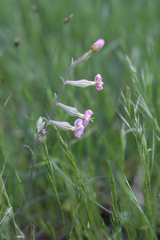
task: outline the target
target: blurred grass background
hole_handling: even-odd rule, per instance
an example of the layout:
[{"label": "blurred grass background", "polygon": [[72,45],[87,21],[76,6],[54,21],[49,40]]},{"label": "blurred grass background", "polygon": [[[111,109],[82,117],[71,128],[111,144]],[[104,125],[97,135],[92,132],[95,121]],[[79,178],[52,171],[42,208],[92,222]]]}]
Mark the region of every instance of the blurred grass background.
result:
[{"label": "blurred grass background", "polygon": [[[120,180],[119,173],[124,173],[137,195],[144,208],[143,195],[144,178],[136,141],[133,135],[129,133],[126,137],[125,149],[123,153],[121,137],[123,121],[115,110],[125,115],[121,94],[123,92],[127,99],[128,93],[134,103],[137,98],[137,88],[146,101],[151,112],[159,125],[160,107],[160,15],[160,1],[134,0],[110,0],[88,1],[63,0],[59,1],[45,0],[9,0],[0,2],[0,90],[1,112],[0,140],[1,176],[1,188],[6,187],[7,194],[14,213],[16,213],[23,203],[21,188],[26,191],[29,179],[31,162],[31,153],[22,145],[28,145],[33,148],[36,123],[40,116],[47,117],[51,111],[54,101],[54,92],[58,94],[62,83],[60,76],[65,77],[72,58],[77,59],[83,55],[97,39],[101,38],[105,39],[105,45],[101,51],[95,54],[86,62],[71,71],[68,79],[73,80],[83,79],[94,80],[95,75],[99,73],[103,76],[104,88],[100,93],[93,88],[82,89],[67,85],[60,99],[62,103],[76,107],[81,113],[90,108],[94,113],[94,123],[90,123],[82,140],[75,140],[72,132],[59,132],[68,145],[73,155],[84,184],[85,192],[93,199],[109,210],[113,209],[111,193],[112,184],[112,173],[115,180],[119,208],[127,214],[129,203],[123,189],[123,184]],[[24,239],[52,239],[66,239],[61,213],[53,187],[48,177],[44,162],[45,152],[43,146],[39,152],[36,162],[30,194],[27,202],[29,210],[29,217],[26,208],[16,220],[17,225],[25,235]],[[86,208],[82,207],[76,216],[74,231],[69,239],[110,239],[139,239],[156,239],[148,233],[148,229],[136,210],[132,209],[135,213],[134,222],[140,229],[137,234],[137,227],[123,224],[125,231],[121,228],[122,235],[111,235],[115,221],[111,221],[109,215],[90,200],[86,200]],[[154,191],[155,213],[154,223],[157,239],[160,231],[160,223],[158,215],[159,205],[158,193],[159,189],[159,162],[160,150],[158,138],[153,141],[153,130],[158,136],[159,132],[143,114],[141,119],[149,149],[156,145],[156,152],[154,156],[153,178],[150,184]],[[67,234],[70,230],[76,207],[76,193],[72,185],[63,178],[59,171],[55,171],[55,180],[64,215]],[[47,143],[50,159],[55,161],[64,174],[76,182],[76,178],[71,165],[62,150],[61,143],[54,129],[48,127]],[[15,234],[8,213],[0,226],[1,234],[1,239],[14,239]],[[56,108],[53,119],[61,121],[68,121],[73,125],[74,119],[66,114],[63,110]],[[135,87],[125,54],[129,57],[136,68],[139,85]],[[10,206],[6,196],[1,189],[1,220]],[[64,20],[72,14],[74,15],[70,22],[64,24]],[[102,224],[101,214],[107,228]],[[15,47],[17,39],[21,42]],[[16,172],[21,180],[17,180]],[[133,108],[130,113],[133,115]],[[111,164],[111,171],[108,162]],[[33,227],[28,223],[32,223]]]}]

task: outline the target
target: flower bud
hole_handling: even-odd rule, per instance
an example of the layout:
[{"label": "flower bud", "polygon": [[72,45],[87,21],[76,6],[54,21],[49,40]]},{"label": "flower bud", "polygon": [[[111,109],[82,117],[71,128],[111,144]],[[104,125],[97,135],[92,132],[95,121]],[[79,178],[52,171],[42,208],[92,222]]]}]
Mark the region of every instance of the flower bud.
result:
[{"label": "flower bud", "polygon": [[35,134],[35,146],[38,147],[39,145],[45,141],[46,141],[46,138],[47,132],[45,128],[46,126],[46,122],[42,120],[44,119],[41,117],[40,117],[37,122],[37,126]]},{"label": "flower bud", "polygon": [[37,129],[38,133],[42,131],[44,129],[45,125],[45,120],[44,122],[42,117],[40,117],[37,122]]},{"label": "flower bud", "polygon": [[105,42],[103,39],[98,39],[91,47],[92,52],[97,52],[104,46]]}]

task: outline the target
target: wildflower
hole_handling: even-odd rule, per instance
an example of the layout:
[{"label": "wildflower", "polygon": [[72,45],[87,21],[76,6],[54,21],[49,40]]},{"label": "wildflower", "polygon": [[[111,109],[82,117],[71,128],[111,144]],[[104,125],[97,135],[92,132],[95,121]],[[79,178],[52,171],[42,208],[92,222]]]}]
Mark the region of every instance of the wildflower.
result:
[{"label": "wildflower", "polygon": [[[69,115],[76,117],[78,117],[82,119],[85,119],[86,118],[86,114],[89,114],[91,113],[92,116],[93,112],[91,110],[87,110],[84,115],[83,113],[80,113],[77,109],[77,108],[69,106],[66,105],[59,102],[57,102],[56,105],[60,107],[65,110],[65,111],[69,113]],[[88,115],[87,116],[88,119]]]},{"label": "wildflower", "polygon": [[85,79],[74,81],[69,80],[65,81],[65,84],[67,84],[75,86],[84,88],[90,86],[96,86],[96,89],[99,90],[99,91],[103,89],[102,84],[103,86],[102,78],[100,74],[97,74],[95,77],[95,81],[89,81]]},{"label": "wildflower", "polygon": [[82,119],[77,119],[74,123],[75,127],[74,134],[75,137],[80,138],[83,133],[84,130],[83,121]]},{"label": "wildflower", "polygon": [[72,126],[67,122],[58,121],[50,120],[49,119],[48,124],[57,126],[59,128],[65,131],[65,130],[69,130],[74,131],[74,133],[75,137],[80,138],[83,133],[84,129],[83,123],[82,119],[78,119],[74,122],[74,126]]},{"label": "wildflower", "polygon": [[103,89],[102,85],[105,83],[102,82],[102,78],[100,74],[97,74],[95,77],[95,84],[96,82],[95,86],[96,84],[96,89],[99,91]]},{"label": "wildflower", "polygon": [[103,39],[98,39],[91,47],[92,52],[97,52],[104,46],[105,42]]},{"label": "wildflower", "polygon": [[82,119],[83,121],[83,126],[86,127],[89,123],[90,118],[93,113],[91,110],[87,110],[85,113],[85,114],[80,113],[76,108],[62,104],[62,103],[57,102],[57,103],[56,105],[60,107],[70,114],[72,116],[76,116]]},{"label": "wildflower", "polygon": [[87,110],[85,113],[85,115],[83,119],[83,125],[84,127],[88,126],[89,122],[90,119],[93,114],[94,113],[90,110]]}]

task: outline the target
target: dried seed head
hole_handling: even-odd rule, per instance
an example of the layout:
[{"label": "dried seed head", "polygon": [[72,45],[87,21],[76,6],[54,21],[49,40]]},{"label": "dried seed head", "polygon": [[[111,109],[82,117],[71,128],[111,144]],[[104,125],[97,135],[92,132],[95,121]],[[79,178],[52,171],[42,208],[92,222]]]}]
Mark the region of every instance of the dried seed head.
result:
[{"label": "dried seed head", "polygon": [[64,23],[65,24],[69,22],[73,16],[73,14],[72,14],[67,18],[65,18]]},{"label": "dried seed head", "polygon": [[17,47],[19,46],[21,42],[19,38],[15,38],[14,42],[14,46]]}]

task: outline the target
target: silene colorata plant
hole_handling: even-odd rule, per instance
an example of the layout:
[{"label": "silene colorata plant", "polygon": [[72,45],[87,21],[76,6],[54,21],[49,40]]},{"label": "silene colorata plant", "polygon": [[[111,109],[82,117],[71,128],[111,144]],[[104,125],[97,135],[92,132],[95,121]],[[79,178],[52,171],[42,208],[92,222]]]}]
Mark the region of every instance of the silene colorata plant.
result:
[{"label": "silene colorata plant", "polygon": [[[22,211],[28,198],[32,182],[35,163],[37,156],[37,151],[40,145],[44,143],[47,154],[48,154],[48,151],[46,143],[47,135],[47,127],[51,125],[56,129],[58,128],[64,131],[68,131],[68,130],[72,131],[76,138],[80,138],[84,132],[90,121],[93,121],[92,114],[93,116],[93,110],[88,109],[83,113],[79,112],[77,108],[72,106],[68,106],[63,103],[59,102],[60,97],[64,89],[65,85],[71,85],[77,87],[85,88],[90,86],[94,86],[100,92],[103,88],[103,83],[101,74],[96,74],[94,81],[90,81],[86,79],[76,80],[68,80],[68,76],[71,70],[73,69],[90,58],[92,54],[97,52],[104,46],[105,42],[103,39],[98,39],[93,45],[92,43],[91,49],[80,57],[79,59],[72,61],[65,78],[62,78],[62,85],[58,95],[55,94],[55,99],[52,110],[47,118],[40,116],[36,124],[36,129],[34,135],[34,151],[29,146],[25,145],[30,151],[32,155],[32,162],[30,174],[30,178],[28,183],[28,187],[25,195],[24,202],[17,214],[20,214]],[[62,139],[59,134],[59,136],[64,147],[66,152],[75,171],[76,176],[79,181],[78,187],[70,180],[64,174],[57,165],[54,161],[50,162],[47,158],[49,159],[49,155],[44,159],[49,166],[48,169],[48,173],[54,188],[58,201],[60,207],[63,220],[65,222],[62,209],[61,210],[61,205],[58,194],[54,177],[53,170],[51,174],[50,171],[53,167],[60,172],[63,177],[71,183],[74,188],[78,189],[80,195],[87,196],[82,190],[83,186],[83,182],[78,171],[75,161],[71,153],[68,149],[67,145]],[[74,125],[72,125],[68,122],[62,121],[57,121],[51,118],[56,107],[60,107],[70,115],[78,118],[74,121]],[[92,199],[88,198],[92,201],[97,205],[103,208],[103,206],[102,206]],[[106,211],[111,212],[106,209],[104,208]],[[71,228],[71,233],[72,231],[73,225]],[[65,228],[65,223],[63,227]]]},{"label": "silene colorata plant", "polygon": [[[52,109],[48,118],[40,117],[37,122],[37,126],[34,138],[35,144],[35,149],[42,143],[46,140],[47,129],[46,131],[46,129],[48,125],[52,125],[57,127],[64,131],[69,130],[73,131],[76,138],[80,138],[82,135],[85,129],[88,126],[89,122],[94,120],[91,117],[93,114],[92,110],[89,109],[84,112],[86,113],[81,113],[74,107],[68,106],[64,104],[59,102],[59,99],[62,92],[66,84],[71,85],[78,87],[85,88],[91,86],[95,86],[98,91],[101,91],[103,88],[103,83],[101,75],[99,74],[96,75],[94,81],[90,81],[85,79],[77,80],[67,80],[70,71],[74,68],[88,59],[89,59],[92,54],[97,52],[104,46],[105,42],[103,39],[99,39],[90,47],[92,48],[81,57],[75,61],[72,61],[71,66],[70,66],[66,76],[63,80],[62,86],[58,95],[55,101]],[[56,106],[60,107],[61,108],[66,111],[69,115],[77,117],[77,118],[74,123],[74,126],[67,122],[61,121],[56,121],[51,119]]]}]

